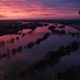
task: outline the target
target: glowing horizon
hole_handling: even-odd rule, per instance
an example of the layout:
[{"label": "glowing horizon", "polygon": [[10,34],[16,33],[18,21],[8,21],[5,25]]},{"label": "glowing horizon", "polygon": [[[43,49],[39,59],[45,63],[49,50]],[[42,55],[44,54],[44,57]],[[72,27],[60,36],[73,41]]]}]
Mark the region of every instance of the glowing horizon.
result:
[{"label": "glowing horizon", "polygon": [[[0,19],[80,19],[80,15],[78,13],[80,7],[79,5],[80,1],[70,0],[71,1],[67,0],[62,0],[58,1],[54,0],[43,0],[45,1],[41,0],[13,0],[15,1],[11,0],[1,0],[0,3]],[[71,3],[70,5],[68,4]]]}]

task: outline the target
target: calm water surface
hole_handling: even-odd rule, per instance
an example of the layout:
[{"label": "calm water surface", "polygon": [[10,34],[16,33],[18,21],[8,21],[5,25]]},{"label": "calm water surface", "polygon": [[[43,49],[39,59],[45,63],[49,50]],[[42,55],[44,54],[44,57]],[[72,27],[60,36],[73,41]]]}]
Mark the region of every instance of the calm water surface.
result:
[{"label": "calm water surface", "polygon": [[[34,64],[40,60],[40,59],[44,59],[44,58],[50,51],[54,51],[59,49],[61,45],[62,46],[66,46],[65,47],[71,43],[72,41],[76,41],[76,42],[80,43],[80,35],[74,35],[76,36],[68,34],[69,32],[73,33],[77,33],[78,32],[80,34],[79,30],[76,29],[72,27],[68,26],[66,26],[66,27],[62,29],[63,28],[59,28],[60,23],[56,26],[56,30],[60,31],[63,30],[65,31],[65,34],[64,35],[56,34],[52,33],[48,28],[48,27],[53,24],[49,24],[49,26],[38,27],[33,31],[30,30],[32,29],[24,29],[18,32],[21,34],[11,34],[0,36],[0,73],[1,76],[5,74],[5,72],[8,73],[10,69],[14,68],[12,66],[16,67],[20,69],[24,68],[25,69],[29,66]],[[58,63],[52,67],[47,67],[46,73],[43,75],[50,74],[53,76],[52,73],[55,75],[55,73],[56,73],[60,71],[63,71],[68,68],[74,65],[80,65],[80,49],[76,50],[78,51],[72,52],[71,51],[70,55],[66,55],[61,57],[60,58]],[[30,49],[28,46],[29,43],[33,43],[34,44]],[[44,39],[42,38],[44,38],[44,35],[47,34],[48,32],[49,34],[46,39]],[[2,57],[1,56],[1,55],[5,54],[9,55],[10,56]],[[36,45],[36,41],[40,39],[42,39],[39,44],[38,42]],[[20,48],[20,50],[16,50],[18,49]],[[39,75],[43,76],[40,74],[39,74]],[[55,25],[54,23],[53,25]],[[37,75],[38,77],[38,74]]]}]

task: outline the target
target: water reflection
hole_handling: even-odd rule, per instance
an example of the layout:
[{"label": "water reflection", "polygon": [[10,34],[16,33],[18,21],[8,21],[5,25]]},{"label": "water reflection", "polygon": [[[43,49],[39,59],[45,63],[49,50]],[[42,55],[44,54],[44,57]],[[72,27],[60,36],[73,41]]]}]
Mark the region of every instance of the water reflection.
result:
[{"label": "water reflection", "polygon": [[[59,62],[61,57],[67,55],[68,55],[73,51],[75,51],[79,49],[80,47],[79,43],[78,43],[74,41],[73,42],[66,46],[67,47],[61,46],[59,49],[59,50],[54,51],[50,51],[45,57],[45,58],[39,61],[34,65],[32,69],[33,69],[32,72],[34,69],[34,71],[43,69],[42,70],[43,72],[44,68],[48,66],[48,65],[52,65],[51,66],[58,63]],[[31,71],[31,67],[30,70]],[[29,69],[28,68],[28,70],[29,70]]]},{"label": "water reflection", "polygon": [[5,41],[0,41],[0,47],[5,46]]},{"label": "water reflection", "polygon": [[[6,25],[3,25],[3,26],[5,30],[0,29],[3,32],[0,32],[0,68],[3,68],[1,73],[0,71],[0,74],[4,73],[3,74],[3,78],[6,80],[13,80],[11,79],[18,80],[35,80],[39,80],[40,77],[40,80],[48,80],[46,79],[52,80],[50,79],[59,80],[64,80],[63,77],[65,73],[63,73],[60,77],[59,75],[55,78],[51,78],[52,74],[49,73],[48,70],[52,72],[54,76],[55,75],[60,71],[55,71],[56,70],[58,70],[60,62],[61,59],[67,55],[69,56],[74,55],[71,53],[75,52],[73,53],[77,54],[76,50],[77,51],[80,50],[80,33],[78,27],[74,27],[70,25],[54,23],[36,22],[19,22],[19,24],[17,23],[12,24],[8,24],[8,30],[4,27],[6,27]],[[11,65],[9,64],[11,64],[15,63],[15,66],[18,68],[16,69],[13,67],[11,68]],[[18,66],[18,64],[22,64],[21,66],[22,67]],[[5,75],[4,71],[8,71],[7,72]],[[28,67],[22,68],[26,65]],[[24,64],[21,63],[23,63],[22,61],[26,62]],[[10,71],[8,70],[7,69],[13,69]],[[0,78],[2,80],[4,80],[1,77]],[[53,68],[56,66],[56,69]],[[52,67],[51,70],[50,70],[50,67]],[[11,26],[13,27],[9,28]],[[7,66],[9,67],[7,68],[6,66]],[[6,68],[6,70],[4,70],[5,68]],[[7,32],[5,31],[7,30]],[[19,67],[19,71],[18,69]],[[21,69],[23,68],[23,70]],[[79,51],[78,53],[79,54]],[[78,55],[77,56],[78,58]],[[64,61],[63,62],[64,64]],[[29,63],[26,63],[27,62]]]},{"label": "water reflection", "polygon": [[75,79],[80,80],[80,65],[76,65],[78,66],[74,66],[66,70],[62,73],[57,73],[56,79],[59,80],[77,80]]},{"label": "water reflection", "polygon": [[[28,79],[29,76],[32,77],[34,74],[37,74],[38,71],[41,72],[45,71],[47,66],[54,66],[55,64],[58,64],[60,60],[60,59],[62,56],[65,56],[66,54],[70,54],[72,51],[75,51],[80,48],[80,45],[76,42],[74,41],[65,47],[64,47],[63,46],[59,48],[59,50],[56,50],[56,51],[51,51],[44,57],[44,59],[40,60],[38,62],[33,65],[30,66],[30,65],[28,69],[26,69],[25,71],[23,70],[19,74],[16,74],[16,72],[15,73],[12,72],[10,75],[8,75],[9,77],[6,77],[10,79],[11,76],[12,78],[15,77],[16,80],[18,77],[19,79],[22,78],[23,79],[25,78],[25,80]],[[56,77],[58,80],[60,80],[60,77],[59,77],[60,75],[59,75]],[[14,73],[15,75],[13,75]],[[12,77],[12,76],[14,76]],[[36,75],[37,76],[37,75]],[[67,75],[66,75],[67,76]],[[64,79],[63,80],[64,80]]]}]

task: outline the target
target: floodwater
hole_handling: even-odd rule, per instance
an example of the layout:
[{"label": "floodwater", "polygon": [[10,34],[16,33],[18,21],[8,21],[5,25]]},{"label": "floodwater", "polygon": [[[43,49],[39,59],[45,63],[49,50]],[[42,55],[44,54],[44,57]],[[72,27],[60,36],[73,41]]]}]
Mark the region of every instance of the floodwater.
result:
[{"label": "floodwater", "polygon": [[[57,51],[62,46],[66,47],[72,43],[74,41],[80,44],[80,31],[79,30],[68,25],[68,27],[66,24],[64,28],[62,28],[58,27],[62,24],[56,24],[58,25],[47,23],[49,25],[45,26],[37,27],[33,32],[32,29],[24,29],[19,31],[19,34],[8,34],[1,36],[0,37],[0,80],[3,79],[3,80],[5,79],[6,80],[5,75],[12,73],[11,71],[15,71],[16,75],[18,75],[21,70],[22,70],[26,71],[25,75],[27,73],[27,69],[31,66],[32,67],[41,60],[45,59],[46,55],[49,54],[50,51]],[[56,57],[55,60],[55,61],[59,61],[55,64],[55,62],[52,62],[53,65],[47,65],[45,66],[46,70],[42,72],[37,72],[39,71],[35,69],[35,73],[33,76],[31,73],[27,79],[25,78],[24,80],[43,80],[54,79],[56,73],[61,72],[62,72],[67,69],[71,67],[72,66],[80,65],[80,46],[79,44],[79,48],[75,51],[73,51],[69,54],[68,55],[66,54],[63,56],[61,53],[60,57]],[[54,32],[54,31],[52,32],[48,27],[52,25],[56,26],[56,29],[54,30],[61,32],[59,31],[64,31],[66,32],[62,34]],[[8,80],[19,80],[19,79],[9,79],[8,77]],[[46,36],[46,37],[43,36],[47,35]],[[23,80],[21,78],[20,80]],[[60,54],[59,52],[58,54]]]}]

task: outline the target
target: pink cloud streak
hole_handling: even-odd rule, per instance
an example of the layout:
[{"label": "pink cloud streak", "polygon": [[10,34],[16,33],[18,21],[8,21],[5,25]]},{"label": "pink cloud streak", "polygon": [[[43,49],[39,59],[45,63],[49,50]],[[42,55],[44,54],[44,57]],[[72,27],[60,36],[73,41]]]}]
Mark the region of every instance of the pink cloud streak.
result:
[{"label": "pink cloud streak", "polygon": [[[0,18],[13,19],[18,19],[19,18],[24,19],[24,18],[28,19],[32,19],[45,18],[49,18],[47,19],[51,18],[55,19],[54,18],[56,19],[57,18],[66,18],[70,17],[73,18],[71,17],[75,18],[79,18],[79,15],[77,11],[79,11],[75,8],[74,8],[62,6],[58,8],[59,7],[48,7],[44,5],[43,5],[40,3],[36,2],[32,4],[28,4],[28,2],[25,6],[25,4],[20,6],[19,7],[15,1],[17,0],[13,1],[15,2],[11,2],[11,0],[8,1],[8,2],[6,0],[1,2],[0,3],[0,15],[4,16],[6,17],[2,17]],[[9,2],[10,1],[10,4]]]}]

